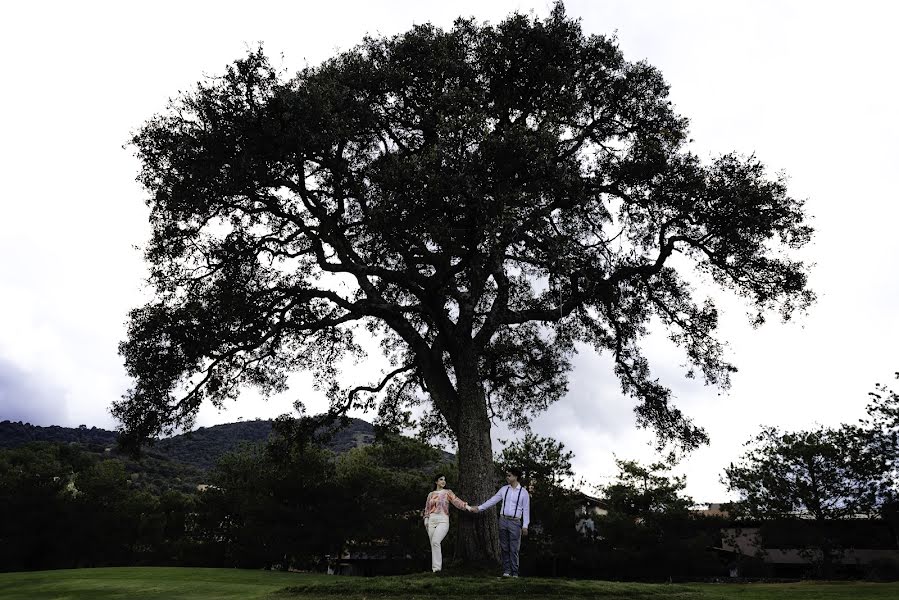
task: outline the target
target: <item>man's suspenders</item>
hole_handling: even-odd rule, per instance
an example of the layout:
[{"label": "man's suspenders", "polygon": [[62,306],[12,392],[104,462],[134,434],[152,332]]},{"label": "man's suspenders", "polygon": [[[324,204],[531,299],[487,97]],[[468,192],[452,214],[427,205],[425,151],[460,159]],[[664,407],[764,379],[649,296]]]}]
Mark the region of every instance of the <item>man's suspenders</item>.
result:
[{"label": "man's suspenders", "polygon": [[[520,506],[520,499],[523,486],[519,484],[519,490],[518,495],[516,501],[516,506],[514,511],[516,514],[510,515],[505,514],[505,506],[508,493],[510,486],[506,486],[507,488],[503,498],[502,515],[503,516],[514,518],[517,518],[517,514],[518,509]],[[523,513],[522,516],[523,519]]]}]

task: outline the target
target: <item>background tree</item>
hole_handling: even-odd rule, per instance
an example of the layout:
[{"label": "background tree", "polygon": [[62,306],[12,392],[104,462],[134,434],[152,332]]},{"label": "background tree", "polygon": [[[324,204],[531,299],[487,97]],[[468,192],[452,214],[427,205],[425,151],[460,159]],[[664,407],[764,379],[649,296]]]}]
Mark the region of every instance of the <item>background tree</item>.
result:
[{"label": "background tree", "polygon": [[738,493],[740,498],[735,508],[740,515],[755,519],[790,518],[803,514],[820,521],[849,518],[857,515],[876,516],[881,505],[890,498],[893,483],[891,475],[893,460],[869,430],[856,426],[844,425],[838,428],[819,427],[800,432],[784,432],[774,427],[766,427],[746,445],[750,448],[738,461],[725,469],[725,482],[730,490]]},{"label": "background tree", "polygon": [[[653,377],[639,344],[656,318],[707,383],[727,386],[733,369],[716,338],[717,309],[688,283],[696,274],[748,300],[757,324],[773,309],[785,317],[812,301],[804,265],[788,255],[811,239],[801,202],[788,196],[783,178],[770,178],[759,160],[726,154],[706,165],[688,149],[687,120],[673,111],[661,73],[650,65],[625,61],[613,38],[586,34],[558,2],[544,21],[516,14],[493,26],[460,18],[448,32],[426,24],[391,38],[367,38],[358,46],[284,81],[259,50],[238,61],[222,77],[200,83],[146,123],[131,140],[142,165],[139,180],[148,190],[152,235],[145,253],[156,298],[131,312],[128,338],[120,347],[135,387],[114,406],[126,446],[190,423],[204,399],[220,404],[251,384],[268,394],[285,390],[288,372],[310,369],[331,400],[333,412],[377,408],[383,420],[407,419],[409,406],[425,403],[425,417],[416,422],[426,434],[443,430],[457,442],[461,496],[484,497],[492,492],[491,417],[519,426],[565,394],[571,355],[579,341],[611,355],[624,392],[636,398],[637,422],[688,450],[706,441],[705,433],[672,405],[670,390]],[[391,365],[382,380],[351,388],[340,374],[341,359],[364,355],[358,335],[363,329],[377,338]],[[462,517],[464,558],[497,556],[496,520]]]},{"label": "background tree", "polygon": [[[74,469],[85,466],[82,454],[70,448],[41,442],[28,444],[24,447],[0,452],[0,511],[4,516],[0,521],[0,569],[10,571],[28,570],[60,565],[61,557],[68,558],[65,548],[74,541],[69,536],[71,529],[71,511],[67,501],[71,494],[66,491]],[[75,566],[69,562],[63,566]]]},{"label": "background tree", "polygon": [[651,522],[657,515],[670,514],[686,515],[693,503],[692,498],[682,494],[686,487],[686,480],[684,476],[669,475],[672,465],[663,462],[659,462],[644,466],[637,461],[616,459],[616,463],[619,470],[616,481],[609,485],[601,486],[598,490],[608,504],[610,513],[647,523]]},{"label": "background tree", "polygon": [[202,494],[200,506],[201,519],[199,537],[206,543],[219,548],[216,554],[228,565],[250,568],[286,568],[294,563],[308,568],[310,558],[339,553],[344,528],[341,520],[346,507],[341,505],[342,491],[336,479],[334,456],[331,452],[307,443],[296,443],[275,436],[267,445],[246,445],[222,458],[216,466],[212,478],[213,486]]},{"label": "background tree", "polygon": [[[881,513],[890,525],[897,549],[899,546],[899,394],[886,385],[882,384],[876,384],[875,391],[870,393],[871,398],[867,408],[869,419],[863,421],[861,426],[870,428],[882,448],[882,453],[890,457],[892,467],[890,475],[892,483],[890,500],[882,504]],[[894,376],[899,380],[899,371]]]},{"label": "background tree", "polygon": [[[891,456],[894,482],[899,482],[899,474],[896,470],[899,465],[899,393],[884,384],[875,384],[875,391],[869,393],[870,399],[866,408],[869,418],[861,421],[861,427],[870,431],[883,447],[883,452]],[[894,376],[899,381],[899,371]]]},{"label": "background tree", "polygon": [[79,557],[80,566],[102,566],[106,564],[127,564],[131,558],[132,544],[138,533],[135,522],[124,518],[125,509],[133,497],[123,463],[115,459],[99,461],[73,476],[72,521],[76,539],[80,548]]},{"label": "background tree", "polygon": [[104,451],[93,452],[78,443],[33,442],[14,449],[0,449],[0,513],[6,516],[0,523],[0,570],[24,570],[168,562],[179,537],[183,537],[183,523],[179,530],[175,519],[185,520],[189,507],[183,506],[177,510],[170,500],[174,498],[187,499],[182,493],[170,492],[160,499],[144,489],[136,489],[121,460],[109,459]]},{"label": "background tree", "polygon": [[574,476],[571,461],[574,453],[565,450],[564,443],[537,435],[528,430],[522,439],[509,442],[501,442],[504,446],[502,450],[496,457],[496,462],[502,470],[512,466],[520,468],[523,474],[522,478],[525,484],[536,488],[549,487],[558,487]]},{"label": "background tree", "polygon": [[381,431],[373,444],[357,447],[338,455],[310,443],[310,438],[301,436],[303,423],[283,418],[274,423],[272,438],[265,445],[248,445],[222,458],[215,468],[212,487],[203,492],[197,507],[198,529],[196,537],[210,548],[208,555],[222,564],[245,567],[318,568],[326,554],[337,558],[348,551],[393,559],[400,557],[421,558],[428,552],[427,537],[422,525],[421,513],[430,485],[432,472],[445,459],[441,452],[418,441]]},{"label": "background tree", "polygon": [[[773,427],[766,427],[746,445],[750,448],[737,463],[725,468],[725,481],[729,489],[738,493],[740,500],[731,506],[731,512],[738,517],[768,521],[780,520],[775,529],[782,534],[792,535],[791,544],[798,544],[823,576],[831,576],[834,560],[841,551],[841,529],[833,522],[862,515],[875,519],[893,499],[895,452],[888,452],[879,431],[864,427],[845,424],[837,428],[820,427],[798,432],[783,432]],[[816,527],[810,528],[807,524],[793,525],[788,523],[802,517],[813,518]],[[770,537],[777,532],[762,529],[762,535],[769,543],[776,544]]]},{"label": "background tree", "polygon": [[722,523],[720,519],[707,519],[693,515],[690,510],[694,500],[684,494],[686,479],[671,472],[675,464],[670,460],[645,465],[636,461],[616,459],[618,473],[613,483],[599,487],[598,492],[606,501],[608,514],[595,518],[597,532],[602,538],[600,545],[599,569],[605,576],[614,578],[665,579],[675,576],[704,576],[720,573],[721,566],[716,556],[708,551],[709,547],[718,545]]}]

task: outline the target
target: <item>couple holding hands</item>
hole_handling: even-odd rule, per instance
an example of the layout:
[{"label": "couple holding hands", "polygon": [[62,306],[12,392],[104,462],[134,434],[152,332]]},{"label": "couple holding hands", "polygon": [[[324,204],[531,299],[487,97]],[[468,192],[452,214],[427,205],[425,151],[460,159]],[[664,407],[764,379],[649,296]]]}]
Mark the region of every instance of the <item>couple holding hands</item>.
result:
[{"label": "couple holding hands", "polygon": [[530,500],[528,492],[519,482],[522,472],[516,468],[509,468],[506,472],[507,485],[502,486],[496,494],[479,506],[471,506],[460,499],[450,490],[446,488],[446,477],[442,474],[438,474],[435,480],[435,489],[427,497],[423,515],[431,546],[433,572],[439,572],[442,567],[441,543],[449,530],[449,504],[461,510],[477,513],[485,510],[501,502],[499,522],[499,538],[503,567],[503,577],[519,577],[519,548],[522,535],[527,535],[530,518]]}]

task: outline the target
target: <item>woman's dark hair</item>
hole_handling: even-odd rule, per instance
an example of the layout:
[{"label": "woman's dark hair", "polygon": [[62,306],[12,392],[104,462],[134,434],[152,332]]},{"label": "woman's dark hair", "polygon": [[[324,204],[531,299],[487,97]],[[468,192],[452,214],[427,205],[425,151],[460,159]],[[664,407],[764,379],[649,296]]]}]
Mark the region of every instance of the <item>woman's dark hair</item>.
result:
[{"label": "woman's dark hair", "polygon": [[436,484],[437,480],[441,478],[441,477],[445,477],[445,474],[441,473],[436,473],[433,478],[434,486],[434,490],[438,489]]}]

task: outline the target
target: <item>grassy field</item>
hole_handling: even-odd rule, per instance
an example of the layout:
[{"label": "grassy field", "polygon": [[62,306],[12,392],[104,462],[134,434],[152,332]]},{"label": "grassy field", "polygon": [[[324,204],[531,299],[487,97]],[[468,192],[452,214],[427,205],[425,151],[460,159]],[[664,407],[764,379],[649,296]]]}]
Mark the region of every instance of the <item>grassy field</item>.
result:
[{"label": "grassy field", "polygon": [[499,598],[513,591],[516,598],[537,600],[558,598],[644,600],[776,600],[791,599],[814,600],[894,600],[899,597],[899,583],[693,584],[676,585],[623,583],[525,578],[518,580],[503,580],[491,577],[465,577],[422,575],[395,577],[361,578],[224,569],[152,568],[147,567],[64,570],[23,573],[0,573],[0,598],[7,600],[253,600],[375,600],[420,600],[441,598]]}]

